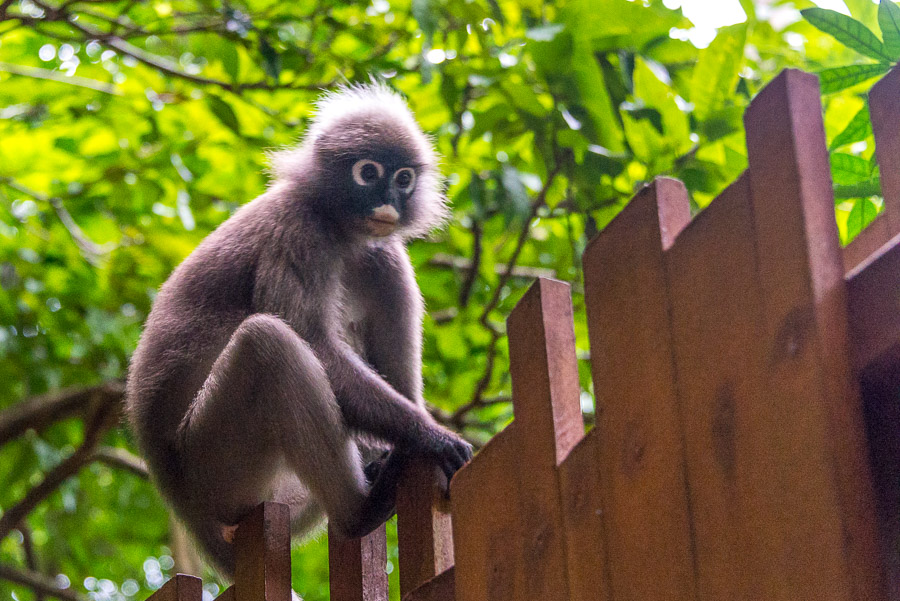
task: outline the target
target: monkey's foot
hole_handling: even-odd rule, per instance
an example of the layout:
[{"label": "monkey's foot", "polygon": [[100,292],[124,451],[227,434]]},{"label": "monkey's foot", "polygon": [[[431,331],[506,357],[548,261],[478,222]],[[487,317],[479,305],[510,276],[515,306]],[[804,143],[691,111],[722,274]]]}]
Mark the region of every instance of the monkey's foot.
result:
[{"label": "monkey's foot", "polygon": [[390,452],[379,473],[367,497],[359,511],[359,517],[356,523],[345,531],[346,535],[350,538],[360,538],[370,533],[393,515],[395,511],[397,488],[403,471],[409,462],[410,456],[405,452],[395,448]]},{"label": "monkey's foot", "polygon": [[372,484],[377,480],[385,465],[390,454],[390,450],[385,450],[380,457],[367,464],[364,468],[364,474],[368,484]]}]

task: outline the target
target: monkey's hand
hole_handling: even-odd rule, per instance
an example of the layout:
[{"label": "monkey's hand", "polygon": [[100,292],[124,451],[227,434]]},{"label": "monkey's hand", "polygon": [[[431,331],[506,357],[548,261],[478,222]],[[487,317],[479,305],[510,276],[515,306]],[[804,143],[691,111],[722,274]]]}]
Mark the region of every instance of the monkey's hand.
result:
[{"label": "monkey's hand", "polygon": [[433,423],[417,445],[420,452],[426,457],[435,461],[447,477],[448,484],[455,473],[472,458],[473,453],[472,446],[456,434],[435,423]]}]

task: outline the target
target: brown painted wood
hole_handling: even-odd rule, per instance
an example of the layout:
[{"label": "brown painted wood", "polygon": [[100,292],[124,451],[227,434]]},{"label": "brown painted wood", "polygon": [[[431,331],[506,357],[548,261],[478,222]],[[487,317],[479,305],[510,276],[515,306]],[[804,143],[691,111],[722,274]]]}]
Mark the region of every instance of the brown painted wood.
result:
[{"label": "brown painted wood", "polygon": [[608,601],[611,597],[609,590],[609,576],[607,572],[606,544],[603,532],[603,514],[602,487],[598,462],[599,433],[595,428],[572,449],[559,468],[560,492],[562,502],[563,520],[566,542],[566,563],[568,572],[570,601]]},{"label": "brown painted wood", "polygon": [[900,601],[900,369],[896,368],[891,372],[880,370],[867,373],[862,380],[862,392],[865,406],[878,513],[878,531],[888,590],[887,601]]},{"label": "brown painted wood", "polygon": [[408,594],[402,596],[402,601],[455,601],[455,572],[453,566],[421,584],[414,590]]},{"label": "brown painted wood", "polygon": [[900,66],[895,66],[889,73],[873,86],[869,94],[869,106],[876,146],[876,158],[878,162],[883,195],[885,203],[885,213],[888,218],[890,238],[900,233]]},{"label": "brown painted wood", "polygon": [[151,595],[147,601],[202,601],[202,583],[201,579],[193,576],[182,574],[177,574],[170,579],[158,590]]},{"label": "brown painted wood", "polygon": [[879,250],[891,236],[889,219],[886,212],[879,215],[846,246],[841,250],[845,273],[851,272]]},{"label": "brown painted wood", "polygon": [[879,167],[884,205],[883,213],[843,250],[845,272],[851,271],[900,232],[900,66],[896,66],[873,87],[869,94],[869,106],[876,146],[876,157]]},{"label": "brown painted wood", "polygon": [[900,312],[897,301],[900,290],[900,234],[882,252],[849,276],[848,283],[849,308],[853,363],[861,380],[870,448],[870,462],[872,466],[879,520],[878,528],[889,591],[888,598],[892,601],[900,601],[900,486],[900,373]]},{"label": "brown painted wood", "polygon": [[897,305],[898,292],[900,288],[900,235],[897,235],[881,252],[858,270],[848,275],[847,280],[852,364],[857,372],[883,371],[889,374],[896,371],[900,361],[900,312]]},{"label": "brown painted wood", "polygon": [[452,527],[455,552],[455,592],[458,601],[513,601],[532,598],[522,587],[524,580],[523,567],[515,562],[511,551],[519,547],[520,523],[516,501],[517,487],[515,475],[519,458],[517,423],[512,422],[477,453],[473,460],[458,472],[451,482]]},{"label": "brown painted wood", "polygon": [[641,191],[589,246],[584,255],[585,300],[592,359],[592,371],[597,402],[598,460],[602,485],[603,517],[612,598],[619,600],[693,599],[694,575],[682,444],[674,385],[668,299],[663,254],[690,218],[689,205],[683,185],[675,180],[659,179]]},{"label": "brown painted wood", "polygon": [[[765,347],[759,335],[762,308],[755,254],[752,202],[746,173],[728,188],[684,230],[666,257],[672,308],[672,329],[680,411],[683,428],[696,560],[697,594],[699,600],[811,598],[790,588],[776,556],[766,554],[772,541],[783,537],[782,522],[789,520],[779,492],[785,485],[781,478],[799,478],[789,457],[781,455],[785,434],[781,406],[771,406],[767,397]],[[778,581],[783,578],[783,588],[779,591]]]},{"label": "brown painted wood", "polygon": [[789,69],[772,81],[753,101],[745,115],[762,302],[761,341],[766,344],[767,392],[776,429],[769,429],[771,455],[780,457],[783,464],[774,475],[779,512],[767,516],[781,536],[760,541],[771,565],[759,586],[773,598],[882,599],[885,591],[875,532],[874,503],[860,397],[848,363],[847,307],[844,271],[833,210],[833,199],[817,77]]},{"label": "brown painted wood", "polygon": [[328,537],[330,594],[331,601],[388,601],[388,577],[385,570],[387,562],[386,537],[385,527],[382,525],[367,536],[360,539],[347,539],[337,535],[329,528]]},{"label": "brown painted wood", "polygon": [[515,421],[520,442],[517,465],[518,481],[518,506],[520,537],[518,551],[525,578],[524,586],[530,597],[549,601],[555,599],[565,601],[568,597],[565,538],[557,467],[584,435],[573,324],[573,311],[569,284],[540,277],[519,302],[508,318],[509,351]]},{"label": "brown painted wood", "polygon": [[267,502],[261,504],[246,518],[240,523],[235,533],[234,545],[236,554],[235,591],[235,601],[291,601],[290,532],[290,518],[288,505],[279,503]]},{"label": "brown painted wood", "polygon": [[400,591],[403,597],[424,583],[453,566],[453,545],[449,498],[444,493],[447,478],[430,462],[422,460],[414,462],[407,470],[398,491],[397,510]]}]

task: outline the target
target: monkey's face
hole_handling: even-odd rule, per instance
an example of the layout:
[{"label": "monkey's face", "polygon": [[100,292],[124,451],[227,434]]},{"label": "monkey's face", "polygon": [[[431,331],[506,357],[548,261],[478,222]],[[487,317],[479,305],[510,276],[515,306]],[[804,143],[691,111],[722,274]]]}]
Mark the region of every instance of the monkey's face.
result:
[{"label": "monkey's face", "polygon": [[401,157],[380,156],[376,155],[358,158],[349,165],[348,182],[348,192],[349,210],[356,229],[371,237],[385,237],[395,232],[406,220],[407,206],[416,188],[417,172],[416,166],[410,164]]}]

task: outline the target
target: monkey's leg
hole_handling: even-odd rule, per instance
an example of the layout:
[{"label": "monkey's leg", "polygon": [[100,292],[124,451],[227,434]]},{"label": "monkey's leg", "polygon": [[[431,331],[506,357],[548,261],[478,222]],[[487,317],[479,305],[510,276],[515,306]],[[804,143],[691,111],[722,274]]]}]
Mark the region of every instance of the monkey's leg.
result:
[{"label": "monkey's leg", "polygon": [[195,506],[208,508],[208,516],[226,524],[235,524],[258,503],[272,496],[278,468],[285,465],[297,475],[339,530],[355,532],[367,499],[367,486],[358,449],[346,427],[322,366],[308,345],[284,322],[270,315],[253,315],[240,325],[214,364],[204,385],[181,424],[179,435],[186,481],[192,490],[187,491]]}]

